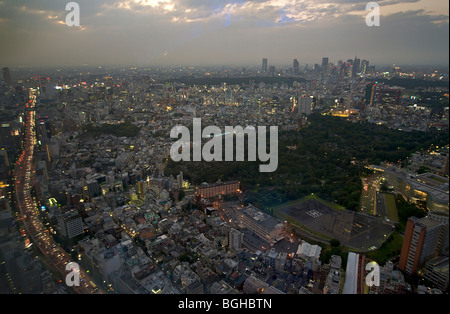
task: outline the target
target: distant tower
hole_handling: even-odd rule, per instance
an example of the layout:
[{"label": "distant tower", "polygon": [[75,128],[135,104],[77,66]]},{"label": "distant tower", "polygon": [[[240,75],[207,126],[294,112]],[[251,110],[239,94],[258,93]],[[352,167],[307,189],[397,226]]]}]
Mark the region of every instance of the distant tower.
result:
[{"label": "distant tower", "polygon": [[325,74],[326,73],[328,69],[328,65],[329,59],[328,57],[324,57],[322,60],[322,70]]},{"label": "distant tower", "polygon": [[298,111],[300,115],[304,115],[309,116],[312,112],[312,98],[309,96],[304,95],[300,97],[299,96],[298,105]]},{"label": "distant tower", "polygon": [[355,58],[352,65],[352,77],[356,77],[356,76],[360,71],[359,72],[360,68],[360,58],[359,60],[356,56]]},{"label": "distant tower", "polygon": [[362,60],[361,62],[361,66],[360,71],[361,73],[366,74],[369,70],[369,61],[367,60]]},{"label": "distant tower", "polygon": [[293,62],[293,68],[294,74],[299,74],[300,70],[299,69],[299,63],[297,59],[294,59]]},{"label": "distant tower", "polygon": [[177,175],[177,185],[179,189],[181,189],[183,184],[183,173],[181,170],[179,175]]},{"label": "distant tower", "polygon": [[2,69],[3,79],[8,86],[11,86],[12,84],[11,78],[10,71],[8,67],[5,67]]},{"label": "distant tower", "polygon": [[270,66],[269,68],[269,72],[271,76],[274,76],[275,74],[275,66]]},{"label": "distant tower", "polygon": [[268,67],[268,60],[267,58],[263,58],[262,61],[262,71],[263,73],[267,73]]},{"label": "distant tower", "polygon": [[404,271],[410,275],[414,275],[428,258],[437,256],[444,245],[444,241],[446,226],[445,225],[427,217],[419,219],[415,217],[410,217],[407,222],[398,266],[400,270]]}]

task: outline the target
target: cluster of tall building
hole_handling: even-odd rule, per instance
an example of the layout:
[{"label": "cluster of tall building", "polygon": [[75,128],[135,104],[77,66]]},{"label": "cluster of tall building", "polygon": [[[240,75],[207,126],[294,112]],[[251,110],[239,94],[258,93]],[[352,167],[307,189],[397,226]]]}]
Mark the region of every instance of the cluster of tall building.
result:
[{"label": "cluster of tall building", "polygon": [[[315,64],[312,70],[321,73],[324,75],[336,75],[340,77],[356,77],[361,74],[364,75],[369,73],[375,68],[369,66],[369,61],[364,59],[362,60],[356,56],[354,59],[349,59],[345,61],[339,60],[336,64],[329,62],[329,57],[323,57],[321,64]],[[275,66],[268,66],[268,58],[263,58],[262,61],[261,73],[271,75],[273,76],[275,73]],[[292,63],[292,68],[289,73],[296,75],[300,74],[300,63],[296,57]],[[305,68],[307,68],[307,64]]]}]

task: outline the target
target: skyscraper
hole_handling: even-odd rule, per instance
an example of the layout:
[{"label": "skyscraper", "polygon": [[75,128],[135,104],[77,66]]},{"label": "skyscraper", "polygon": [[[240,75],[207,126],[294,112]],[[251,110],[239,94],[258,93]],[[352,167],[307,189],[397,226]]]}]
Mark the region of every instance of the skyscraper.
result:
[{"label": "skyscraper", "polygon": [[415,217],[410,217],[407,222],[398,266],[400,270],[404,271],[410,275],[414,275],[424,264],[427,259],[437,256],[440,252],[444,243],[444,237],[446,236],[445,227],[446,225],[428,217],[426,217],[419,219]]},{"label": "skyscraper", "polygon": [[369,70],[369,61],[367,60],[362,60],[361,63],[360,72],[364,74],[366,74]]},{"label": "skyscraper", "polygon": [[322,70],[323,72],[327,72],[328,68],[328,67],[329,58],[328,57],[324,57],[322,60]]},{"label": "skyscraper", "polygon": [[263,73],[267,73],[268,65],[268,60],[267,58],[263,58],[262,61],[262,71]]},{"label": "skyscraper", "polygon": [[269,68],[269,72],[271,76],[274,76],[275,74],[275,66],[270,66]]},{"label": "skyscraper", "polygon": [[10,72],[8,67],[5,67],[2,69],[3,79],[8,86],[11,86],[12,84]]},{"label": "skyscraper", "polygon": [[293,68],[294,74],[298,74],[300,70],[299,69],[299,63],[297,59],[294,59],[293,62]]}]

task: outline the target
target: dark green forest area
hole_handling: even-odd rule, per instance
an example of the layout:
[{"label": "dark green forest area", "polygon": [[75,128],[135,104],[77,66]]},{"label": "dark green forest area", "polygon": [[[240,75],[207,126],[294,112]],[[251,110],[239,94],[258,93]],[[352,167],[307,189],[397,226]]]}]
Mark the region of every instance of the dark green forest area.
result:
[{"label": "dark green forest area", "polygon": [[[298,131],[284,131],[279,133],[279,158],[278,169],[272,173],[259,173],[260,162],[182,162],[173,162],[170,158],[164,173],[176,175],[182,170],[186,179],[194,184],[218,181],[239,180],[245,195],[245,201],[256,205],[265,210],[285,202],[303,197],[312,193],[330,202],[334,202],[351,210],[358,210],[362,188],[361,177],[371,173],[365,166],[385,162],[402,162],[415,151],[428,148],[431,144],[438,145],[448,143],[448,132],[405,132],[389,129],[383,126],[366,123],[353,123],[341,118],[316,114],[309,116],[309,125]],[[287,146],[297,145],[296,150],[289,150]]]},{"label": "dark green forest area", "polygon": [[97,136],[103,134],[110,134],[119,137],[135,137],[139,134],[140,128],[134,125],[129,121],[127,121],[124,123],[116,125],[110,124],[103,124],[99,126],[95,126],[91,124],[86,124],[84,127],[84,134],[93,136]]}]

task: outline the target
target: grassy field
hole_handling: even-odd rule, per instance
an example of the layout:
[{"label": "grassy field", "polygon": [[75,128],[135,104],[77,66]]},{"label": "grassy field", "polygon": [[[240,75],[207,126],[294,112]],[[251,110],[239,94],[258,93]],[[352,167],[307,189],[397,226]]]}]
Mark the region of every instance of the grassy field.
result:
[{"label": "grassy field", "polygon": [[393,222],[396,223],[400,222],[399,221],[399,218],[396,203],[395,198],[393,194],[388,194],[388,193],[384,195],[385,197],[385,201],[388,219]]},{"label": "grassy field", "polygon": [[366,256],[371,259],[375,261],[380,265],[384,265],[390,259],[400,254],[401,249],[403,242],[403,238],[397,233],[399,232],[394,232],[388,239],[380,248],[375,251],[367,253]]}]

